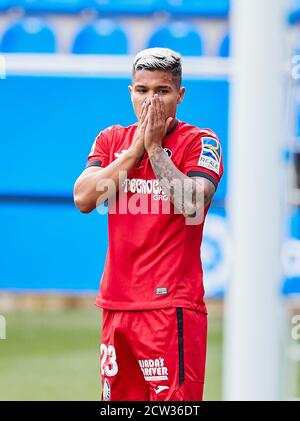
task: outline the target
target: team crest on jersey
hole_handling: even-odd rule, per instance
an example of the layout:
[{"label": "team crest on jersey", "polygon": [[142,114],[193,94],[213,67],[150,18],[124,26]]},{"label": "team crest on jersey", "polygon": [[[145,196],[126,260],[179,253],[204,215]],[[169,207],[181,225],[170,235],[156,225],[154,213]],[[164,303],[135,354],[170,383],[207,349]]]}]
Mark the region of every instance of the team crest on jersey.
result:
[{"label": "team crest on jersey", "polygon": [[103,388],[103,400],[105,401],[109,401],[111,396],[111,390],[110,385],[107,379],[108,378],[105,378]]},{"label": "team crest on jersey", "polygon": [[206,168],[213,171],[219,175],[220,170],[221,156],[222,154],[220,142],[218,140],[211,137],[202,137],[202,149],[198,164],[198,165]]}]

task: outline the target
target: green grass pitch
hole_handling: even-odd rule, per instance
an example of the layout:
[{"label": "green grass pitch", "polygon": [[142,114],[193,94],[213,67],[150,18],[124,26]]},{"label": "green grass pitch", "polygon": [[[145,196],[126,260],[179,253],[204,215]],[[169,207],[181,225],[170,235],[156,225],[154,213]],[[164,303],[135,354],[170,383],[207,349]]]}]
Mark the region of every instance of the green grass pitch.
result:
[{"label": "green grass pitch", "polygon": [[[36,312],[10,312],[6,314],[6,340],[0,340],[0,400],[92,400],[100,400],[99,340],[101,317],[101,313],[96,307],[89,310],[83,309],[75,309],[56,312],[42,311]],[[209,330],[208,351],[205,393],[205,400],[221,400],[221,366],[222,322],[221,317],[213,315],[209,317]]]}]

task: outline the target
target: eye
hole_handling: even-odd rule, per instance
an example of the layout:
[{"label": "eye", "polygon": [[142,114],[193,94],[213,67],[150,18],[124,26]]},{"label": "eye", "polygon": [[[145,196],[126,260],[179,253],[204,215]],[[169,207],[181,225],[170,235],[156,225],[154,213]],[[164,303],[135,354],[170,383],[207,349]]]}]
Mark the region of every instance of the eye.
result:
[{"label": "eye", "polygon": [[167,94],[169,92],[168,89],[159,89],[159,92],[163,94]]},{"label": "eye", "polygon": [[139,93],[145,93],[146,91],[146,89],[140,88],[139,87],[136,91]]}]

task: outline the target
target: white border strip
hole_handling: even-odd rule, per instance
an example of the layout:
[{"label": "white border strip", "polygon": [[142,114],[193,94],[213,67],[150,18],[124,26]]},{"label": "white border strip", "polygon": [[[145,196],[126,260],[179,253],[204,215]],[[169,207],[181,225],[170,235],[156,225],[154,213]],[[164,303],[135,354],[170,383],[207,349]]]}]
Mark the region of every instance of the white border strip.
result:
[{"label": "white border strip", "polygon": [[168,380],[168,377],[166,376],[146,376],[144,377],[146,381],[153,381]]},{"label": "white border strip", "polygon": [[[130,76],[134,56],[127,55],[85,55],[43,54],[3,54],[0,58],[4,59],[7,75],[30,75],[65,76],[90,76],[95,77],[104,75],[113,77],[120,76],[126,77]],[[229,78],[231,71],[231,65],[230,60],[225,58],[205,57],[187,57],[183,59],[183,71],[184,77],[195,77],[204,76],[210,78]]]},{"label": "white border strip", "polygon": [[0,55],[0,79],[5,79],[6,77],[6,61],[3,55]]}]

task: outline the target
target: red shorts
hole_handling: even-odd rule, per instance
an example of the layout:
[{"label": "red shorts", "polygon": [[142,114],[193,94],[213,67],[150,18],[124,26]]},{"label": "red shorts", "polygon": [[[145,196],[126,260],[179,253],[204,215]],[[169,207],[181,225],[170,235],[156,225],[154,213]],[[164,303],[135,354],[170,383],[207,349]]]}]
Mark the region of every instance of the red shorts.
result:
[{"label": "red shorts", "polygon": [[167,400],[188,401],[198,401],[202,400],[205,371],[207,332],[207,315],[190,309],[173,308],[142,311],[119,311],[103,310],[101,353],[102,399],[117,401],[163,401]]}]

